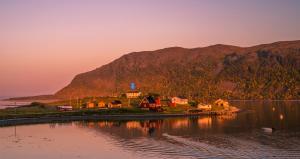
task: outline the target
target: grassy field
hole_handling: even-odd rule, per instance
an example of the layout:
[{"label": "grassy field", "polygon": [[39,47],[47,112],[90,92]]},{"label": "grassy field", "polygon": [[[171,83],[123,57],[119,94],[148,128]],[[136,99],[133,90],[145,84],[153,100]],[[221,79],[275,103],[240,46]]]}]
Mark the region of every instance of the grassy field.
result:
[{"label": "grassy field", "polygon": [[[155,112],[138,108],[139,107],[139,103],[141,99],[131,99],[129,104],[127,98],[101,97],[96,98],[92,97],[87,98],[78,99],[58,101],[46,104],[44,103],[33,102],[31,105],[14,108],[9,108],[0,110],[0,119],[23,118],[29,118],[53,116],[72,116],[93,115],[110,115],[131,114],[129,115],[138,114],[150,114]],[[163,111],[155,114],[182,114],[187,112],[187,110],[196,108],[196,106],[192,107],[190,104],[182,105],[177,104],[175,107],[171,107],[167,106],[167,101],[162,100],[161,103],[163,107]],[[95,108],[89,109],[85,107],[87,102],[94,102],[96,106],[98,102],[105,102],[106,104],[114,100],[121,100],[123,108],[104,109],[100,109],[96,107]],[[69,105],[73,106],[73,111],[62,111],[56,110],[57,106],[61,106],[62,105]],[[213,105],[212,111],[221,111],[225,108]]]}]

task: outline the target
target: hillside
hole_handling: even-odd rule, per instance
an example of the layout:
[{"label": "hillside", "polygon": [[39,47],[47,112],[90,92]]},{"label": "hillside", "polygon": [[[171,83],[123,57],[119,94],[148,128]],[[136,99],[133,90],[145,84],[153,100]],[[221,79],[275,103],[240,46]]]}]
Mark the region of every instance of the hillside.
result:
[{"label": "hillside", "polygon": [[154,51],[134,52],[125,55],[108,64],[91,71],[77,75],[70,84],[55,94],[56,96],[66,98],[73,97],[96,96],[109,96],[123,93],[129,90],[129,82],[136,82],[137,88],[144,93],[153,92],[166,96],[178,95],[193,98],[211,99],[216,98],[243,99],[300,99],[300,41],[288,41],[286,42],[278,42],[270,44],[266,44],[245,48],[220,44],[206,47],[189,49],[177,47],[167,48]]}]

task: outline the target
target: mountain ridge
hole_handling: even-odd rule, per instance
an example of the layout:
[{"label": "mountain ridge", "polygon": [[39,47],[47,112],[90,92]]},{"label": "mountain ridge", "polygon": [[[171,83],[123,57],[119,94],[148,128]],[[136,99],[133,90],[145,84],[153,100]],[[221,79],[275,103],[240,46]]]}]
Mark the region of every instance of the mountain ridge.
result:
[{"label": "mountain ridge", "polygon": [[246,99],[300,99],[300,90],[299,86],[300,76],[300,40],[294,41],[283,41],[247,47],[241,47],[229,45],[218,44],[205,47],[193,48],[172,47],[151,51],[145,51],[128,53],[113,61],[94,70],[76,75],[70,84],[56,93],[55,95],[59,97],[69,98],[71,96],[75,97],[94,96],[109,96],[123,93],[129,90],[129,82],[136,82],[138,89],[145,93],[156,92],[165,96],[181,95],[193,98],[213,98]]}]

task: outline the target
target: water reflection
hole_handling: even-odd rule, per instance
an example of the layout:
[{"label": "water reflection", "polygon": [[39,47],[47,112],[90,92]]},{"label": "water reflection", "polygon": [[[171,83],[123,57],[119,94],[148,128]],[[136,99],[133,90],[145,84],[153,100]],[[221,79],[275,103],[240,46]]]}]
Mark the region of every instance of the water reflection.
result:
[{"label": "water reflection", "polygon": [[[115,144],[127,150],[142,154],[146,156],[170,156],[198,158],[233,158],[237,157],[252,158],[266,158],[274,156],[281,158],[296,158],[300,157],[300,138],[299,107],[294,104],[286,105],[276,103],[269,103],[251,102],[244,105],[243,103],[238,106],[244,108],[244,112],[232,115],[196,117],[190,118],[173,118],[161,120],[125,121],[88,121],[78,122],[77,125],[90,125],[86,123],[93,123],[93,130],[102,134],[107,134],[113,139]],[[276,127],[277,131],[270,133],[264,133],[261,127]]]},{"label": "water reflection", "polygon": [[199,128],[204,129],[208,129],[212,127],[212,118],[210,117],[206,117],[202,118],[199,118],[198,120],[198,124]]},{"label": "water reflection", "polygon": [[[236,115],[225,115],[223,116],[216,116],[218,117],[209,116],[189,118],[172,118],[161,120],[153,120],[131,121],[84,121],[74,122],[75,125],[80,128],[85,128],[92,129],[98,131],[102,133],[107,133],[111,135],[117,136],[124,139],[144,137],[150,136],[157,137],[161,137],[164,132],[167,132],[173,134],[180,135],[193,134],[197,134],[194,132],[203,132],[208,131],[219,132],[223,132],[226,125],[230,124],[230,122],[236,118]],[[52,123],[50,127],[55,128]]]}]

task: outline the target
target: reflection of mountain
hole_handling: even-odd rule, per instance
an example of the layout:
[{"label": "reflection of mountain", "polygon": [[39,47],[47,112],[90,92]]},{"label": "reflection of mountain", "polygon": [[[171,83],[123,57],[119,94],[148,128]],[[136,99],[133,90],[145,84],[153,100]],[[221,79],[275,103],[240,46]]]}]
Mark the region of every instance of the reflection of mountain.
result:
[{"label": "reflection of mountain", "polygon": [[300,130],[300,102],[298,101],[249,101],[245,102],[241,101],[231,101],[232,104],[239,107],[240,108],[246,110],[248,110],[248,114],[247,112],[239,114],[238,119],[239,122],[245,124],[245,122],[248,129],[254,128],[269,127],[273,127],[277,129],[279,129]]}]

